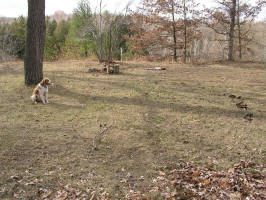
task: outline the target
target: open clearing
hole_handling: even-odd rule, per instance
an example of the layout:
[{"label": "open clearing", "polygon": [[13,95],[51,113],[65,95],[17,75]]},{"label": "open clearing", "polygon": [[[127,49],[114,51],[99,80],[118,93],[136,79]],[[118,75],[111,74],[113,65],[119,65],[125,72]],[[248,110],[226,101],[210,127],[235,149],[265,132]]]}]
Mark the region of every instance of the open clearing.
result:
[{"label": "open clearing", "polygon": [[[121,75],[110,75],[99,73],[87,73],[87,68],[99,66],[96,62],[85,60],[44,63],[44,75],[50,78],[55,85],[49,89],[49,105],[35,105],[31,104],[30,97],[33,87],[24,86],[23,62],[0,63],[0,198],[7,199],[13,198],[36,199],[41,192],[50,191],[47,197],[53,199],[62,188],[71,187],[89,195],[95,188],[99,191],[107,190],[111,197],[123,198],[133,188],[142,189],[151,183],[153,177],[158,175],[158,171],[167,171],[167,167],[180,160],[189,161],[218,170],[226,170],[241,160],[250,160],[259,164],[265,164],[266,142],[266,64],[250,63],[234,63],[203,65],[198,66],[158,63],[132,62],[124,63],[121,67]],[[110,126],[110,129],[96,143],[96,149],[92,150],[93,138],[103,129]],[[167,67],[167,71],[149,71],[146,67],[162,66]],[[248,110],[237,108],[236,103],[243,101],[248,105]],[[248,113],[254,114],[254,120],[250,122],[242,118]],[[241,96],[241,99],[229,98],[229,95]]]}]

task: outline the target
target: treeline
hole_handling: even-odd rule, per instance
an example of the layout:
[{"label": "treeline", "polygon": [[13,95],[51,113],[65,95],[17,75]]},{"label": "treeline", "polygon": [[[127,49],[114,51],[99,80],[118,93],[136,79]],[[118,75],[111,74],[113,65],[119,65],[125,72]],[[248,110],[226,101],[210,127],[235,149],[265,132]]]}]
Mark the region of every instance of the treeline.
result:
[{"label": "treeline", "polygon": [[[125,12],[122,14],[111,13],[103,10],[102,0],[96,9],[93,11],[88,0],[81,0],[78,4],[70,18],[63,20],[56,20],[51,17],[46,17],[46,38],[44,58],[48,61],[54,61],[60,58],[79,58],[93,56],[97,57],[100,62],[105,61],[120,60],[122,55],[124,60],[139,57],[147,58],[151,60],[169,60],[187,62],[193,62],[201,60],[222,60],[243,59],[248,60],[253,59],[265,61],[266,57],[266,45],[265,40],[266,22],[255,22],[255,18],[259,14],[266,3],[264,0],[260,0],[252,5],[244,0],[217,0],[217,7],[209,9],[200,9],[200,5],[193,0],[142,0],[138,8],[134,11]],[[23,58],[25,54],[25,49],[26,27],[27,19],[21,16],[10,23],[6,23],[0,24],[0,52],[20,58]]]},{"label": "treeline", "polygon": [[[74,9],[72,17],[66,20],[57,21],[51,17],[47,16],[46,19],[46,36],[44,58],[47,61],[54,61],[60,58],[79,58],[91,56],[96,56],[100,61],[104,61],[112,59],[121,59],[121,49],[124,53],[124,57],[130,57],[127,42],[125,35],[131,35],[128,26],[129,16],[118,14],[113,14],[107,11],[101,12],[92,11],[88,0],[81,0],[76,8]],[[0,50],[10,55],[23,59],[25,54],[26,27],[27,19],[21,15],[11,23],[0,24]]]},{"label": "treeline", "polygon": [[5,53],[9,55],[15,56],[19,58],[23,58],[25,53],[25,49],[26,29],[26,20],[25,18],[21,16],[13,21],[11,24],[7,23],[3,24],[0,25],[0,49]]}]

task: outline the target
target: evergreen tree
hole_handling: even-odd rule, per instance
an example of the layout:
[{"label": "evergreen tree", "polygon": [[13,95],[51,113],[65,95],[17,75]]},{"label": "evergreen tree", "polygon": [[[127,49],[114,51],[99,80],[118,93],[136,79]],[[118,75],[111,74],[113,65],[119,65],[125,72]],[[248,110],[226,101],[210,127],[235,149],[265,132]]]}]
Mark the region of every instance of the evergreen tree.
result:
[{"label": "evergreen tree", "polygon": [[13,49],[11,53],[19,58],[24,58],[25,53],[26,29],[26,21],[24,17],[22,16],[21,16],[14,20],[14,22],[10,25],[9,30],[10,38],[12,42]]}]

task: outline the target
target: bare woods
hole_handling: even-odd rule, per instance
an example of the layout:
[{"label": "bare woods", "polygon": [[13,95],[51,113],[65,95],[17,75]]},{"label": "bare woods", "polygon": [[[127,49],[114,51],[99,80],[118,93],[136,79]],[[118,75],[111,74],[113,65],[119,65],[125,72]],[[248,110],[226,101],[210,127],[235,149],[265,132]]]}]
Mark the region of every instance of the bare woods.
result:
[{"label": "bare woods", "polygon": [[[29,0],[29,18],[21,16],[15,19],[0,18],[0,62],[16,57],[21,59],[26,58],[25,71],[30,82],[41,79],[40,73],[42,69],[41,60],[54,61],[59,59],[70,58],[95,57],[101,62],[105,61],[133,59],[168,60],[175,62],[194,62],[223,60],[266,61],[266,44],[265,40],[266,20],[257,17],[262,11],[266,4],[265,0],[250,1],[244,0],[213,0],[213,7],[205,7],[197,0],[142,0],[135,9],[131,9],[130,4],[119,12],[111,12],[106,9],[104,0],[98,1],[97,7],[92,7],[90,0],[80,0],[71,14],[66,14],[62,11],[58,11],[52,16],[46,16],[44,21],[44,0],[33,1]],[[27,66],[33,65],[38,67],[32,71],[38,72],[38,77],[27,72]],[[35,54],[39,59],[28,59]],[[31,9],[42,11],[30,13]],[[36,40],[38,45],[32,45],[33,40]],[[41,2],[40,7],[36,8],[37,2]],[[28,25],[29,32],[25,31]],[[36,17],[33,22],[32,15]],[[26,35],[28,38],[26,43]]]},{"label": "bare woods", "polygon": [[265,43],[262,38],[266,27],[265,22],[255,22],[255,19],[265,5],[265,1],[258,1],[254,4],[250,4],[248,1],[240,0],[216,0],[216,7],[201,9],[201,6],[194,0],[143,0],[137,10],[131,13],[132,19],[130,30],[135,34],[129,39],[135,43],[134,48],[140,52],[158,58],[158,54],[162,58],[169,57],[176,61],[179,59],[184,62],[188,60],[209,59],[229,60],[242,59],[244,54],[244,59],[250,59],[250,56],[260,55],[262,60],[265,59]]}]

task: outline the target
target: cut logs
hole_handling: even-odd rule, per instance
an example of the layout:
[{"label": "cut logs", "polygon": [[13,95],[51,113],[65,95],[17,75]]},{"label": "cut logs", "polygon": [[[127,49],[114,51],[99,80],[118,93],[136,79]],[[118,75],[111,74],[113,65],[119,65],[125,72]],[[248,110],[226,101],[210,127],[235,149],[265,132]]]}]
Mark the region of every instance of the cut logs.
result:
[{"label": "cut logs", "polygon": [[107,70],[106,70],[108,74],[119,74],[119,65],[108,65],[106,66]]},{"label": "cut logs", "polygon": [[101,72],[99,73],[115,74],[119,74],[120,72],[120,68],[118,64],[113,64],[114,63],[110,64],[104,64],[104,65],[102,69],[92,68],[88,68],[88,72],[90,73]]}]

